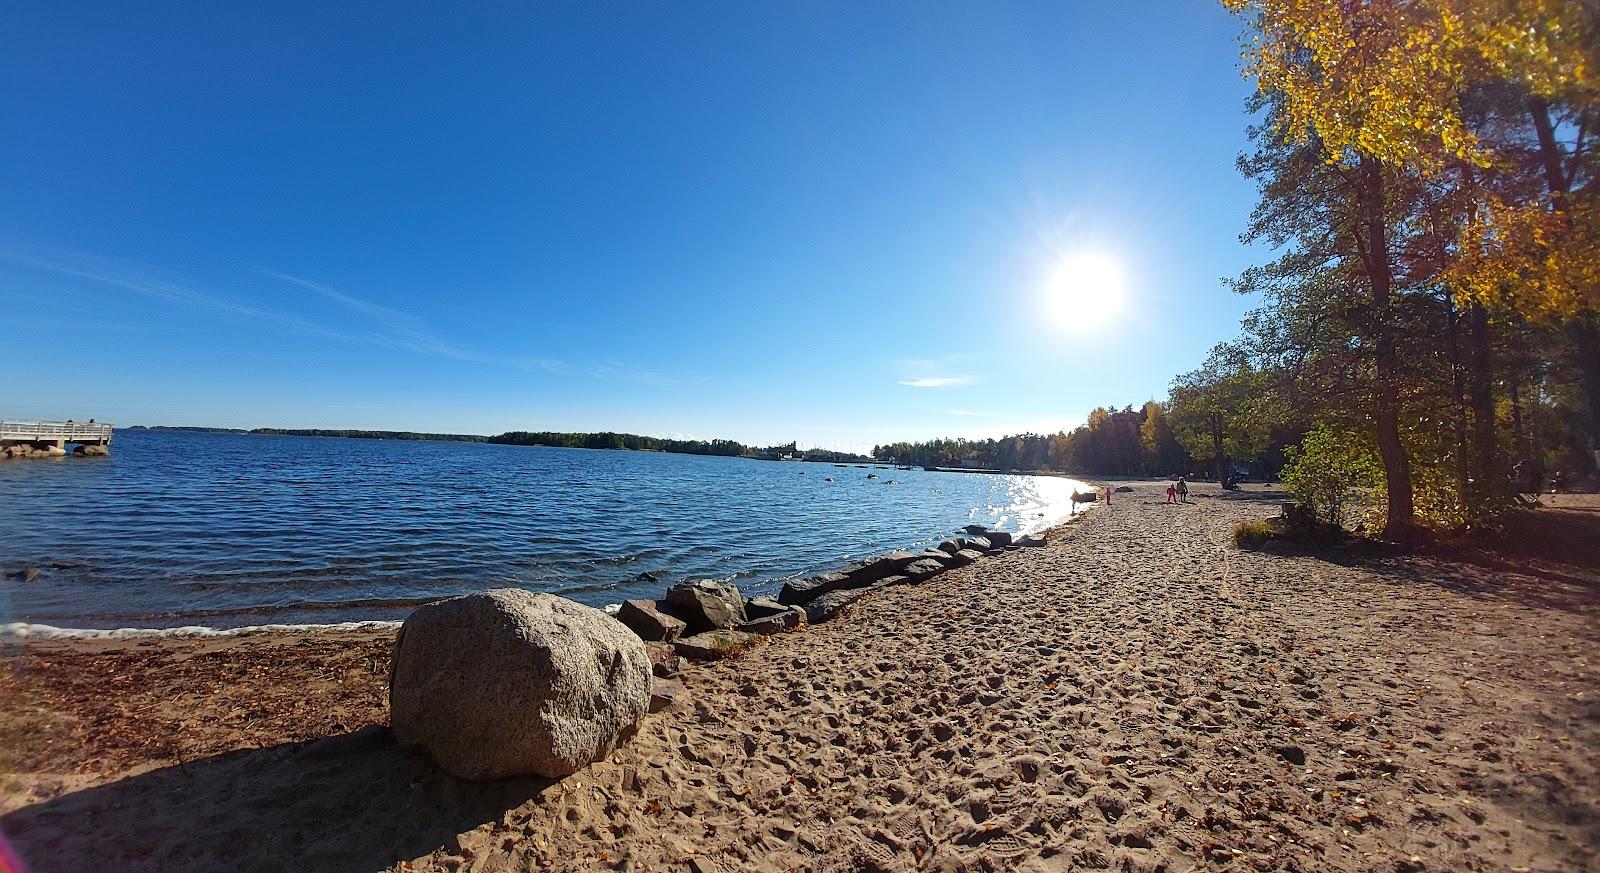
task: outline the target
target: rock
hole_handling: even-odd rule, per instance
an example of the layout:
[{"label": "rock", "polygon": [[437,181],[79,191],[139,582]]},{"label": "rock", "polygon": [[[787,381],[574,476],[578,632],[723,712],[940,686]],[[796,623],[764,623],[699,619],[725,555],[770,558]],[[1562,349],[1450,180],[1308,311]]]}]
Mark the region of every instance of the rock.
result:
[{"label": "rock", "polygon": [[968,539],[966,547],[969,550],[973,550],[981,552],[987,552],[993,548],[993,544],[988,538],[981,536],[976,536]]},{"label": "rock", "polygon": [[865,590],[871,591],[894,586],[899,585],[907,584],[913,581],[909,576],[897,574],[893,576],[885,577],[869,585]]},{"label": "rock", "polygon": [[945,566],[952,566],[954,561],[953,554],[936,549],[923,552],[917,556],[919,561],[924,560],[931,560],[936,561]]},{"label": "rock", "polygon": [[651,677],[648,712],[653,713],[658,712],[670,706],[684,695],[684,687],[680,680],[673,679]]},{"label": "rock", "polygon": [[963,530],[970,534],[977,536],[982,536],[987,532],[987,528],[983,525],[974,524],[963,527]]},{"label": "rock", "polygon": [[1306,762],[1306,754],[1304,750],[1298,746],[1288,745],[1283,745],[1272,748],[1274,752],[1286,761],[1297,766],[1304,766]]},{"label": "rock", "polygon": [[636,581],[642,581],[657,582],[666,578],[668,574],[665,570],[646,570],[638,574],[635,578]]},{"label": "rock", "polygon": [[965,547],[965,539],[961,538],[955,538],[942,541],[937,545],[937,549],[953,555]]},{"label": "rock", "polygon": [[985,536],[994,548],[1003,548],[1012,544],[1013,540],[1013,536],[1009,532],[1001,531],[990,531]]},{"label": "rock", "polygon": [[81,457],[100,457],[109,455],[109,451],[107,447],[103,445],[93,444],[79,444],[75,449],[74,454]]},{"label": "rock", "polygon": [[807,622],[814,624],[826,622],[837,615],[843,609],[866,595],[866,590],[838,590],[824,595],[806,604],[805,609]]},{"label": "rock", "polygon": [[684,663],[683,659],[677,655],[672,644],[659,642],[647,642],[646,646],[649,659],[652,666],[652,673],[657,676],[665,678],[676,675],[682,670]]},{"label": "rock", "polygon": [[719,629],[705,632],[681,639],[675,642],[674,647],[678,654],[690,660],[703,661],[717,660],[731,656],[757,638],[757,635],[730,629]]},{"label": "rock", "polygon": [[819,576],[785,582],[778,596],[778,602],[785,605],[802,605],[824,594],[850,586],[851,578],[843,573],[826,573]]},{"label": "rock", "polygon": [[423,746],[443,770],[471,781],[529,774],[559,779],[610,753],[621,739],[635,730],[649,703],[651,666],[644,644],[625,627],[601,611],[551,595],[514,589],[497,589],[422,606],[405,621],[398,636],[391,669],[390,710],[395,737],[403,744]]},{"label": "rock", "polygon": [[886,555],[872,558],[846,569],[844,573],[849,577],[851,583],[845,587],[860,587],[899,573],[907,566],[919,558],[915,555],[902,550],[897,550]]},{"label": "rock", "polygon": [[666,610],[686,623],[686,633],[697,634],[720,628],[730,628],[746,620],[742,599],[735,584],[710,580],[695,580],[674,585],[668,589],[664,603]]},{"label": "rock", "polygon": [[1047,540],[1045,536],[1040,534],[1031,534],[1022,537],[1017,540],[1017,544],[1024,547],[1041,547],[1047,544]]},{"label": "rock", "polygon": [[972,549],[964,549],[957,553],[956,557],[963,560],[965,563],[969,564],[983,557],[985,553]]},{"label": "rock", "polygon": [[915,582],[919,582],[943,572],[945,568],[944,562],[928,559],[916,561],[905,569],[905,575]]},{"label": "rock", "polygon": [[748,620],[737,627],[740,631],[748,633],[769,634],[797,626],[805,621],[805,613],[803,607],[784,605],[772,599],[763,597],[746,602],[746,612]]},{"label": "rock", "polygon": [[1132,486],[1124,485],[1113,489],[1117,493],[1130,493],[1135,490]]},{"label": "rock", "polygon": [[67,453],[64,448],[52,444],[44,447],[39,450],[46,457],[56,457],[65,456]]},{"label": "rock", "polygon": [[624,600],[615,617],[644,641],[670,642],[678,638],[686,628],[686,623],[678,618],[662,613],[654,601],[638,599]]}]

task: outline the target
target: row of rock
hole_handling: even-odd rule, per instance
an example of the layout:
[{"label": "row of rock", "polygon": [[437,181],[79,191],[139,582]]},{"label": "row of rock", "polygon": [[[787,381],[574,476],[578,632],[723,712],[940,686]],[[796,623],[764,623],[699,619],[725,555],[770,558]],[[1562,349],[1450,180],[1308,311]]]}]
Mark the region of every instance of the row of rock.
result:
[{"label": "row of rock", "polygon": [[[0,448],[0,458],[12,459],[64,457],[68,454],[63,448],[50,443],[33,444],[25,443],[17,443]],[[73,453],[78,457],[96,456],[105,456],[109,454],[107,447],[97,444],[79,444]]]},{"label": "row of rock", "polygon": [[856,599],[884,586],[916,583],[995,551],[1045,544],[1042,537],[1024,537],[1014,542],[1009,534],[978,529],[923,553],[897,552],[818,577],[786,583],[778,598],[743,598],[733,584],[700,579],[672,586],[661,601],[629,600],[613,618],[600,611],[553,595],[502,588],[421,606],[404,622],[397,637],[390,678],[390,717],[395,736],[401,743],[421,745],[445,771],[466,779],[492,779],[523,774],[560,778],[607,754],[636,730],[642,715],[669,705],[683,692],[677,677],[685,659],[724,658],[759,635],[826,620]]},{"label": "row of rock", "polygon": [[777,597],[743,598],[735,584],[700,579],[671,586],[661,600],[632,599],[622,603],[615,617],[647,643],[670,644],[677,654],[692,660],[712,660],[730,655],[759,635],[774,633],[801,625],[825,622],[868,592],[893,585],[919,583],[948,569],[969,564],[991,552],[1046,544],[1043,536],[1033,535],[1014,538],[1010,533],[971,526],[967,536],[944,540],[935,548],[919,553],[899,551],[857,563],[838,571],[784,583]]}]

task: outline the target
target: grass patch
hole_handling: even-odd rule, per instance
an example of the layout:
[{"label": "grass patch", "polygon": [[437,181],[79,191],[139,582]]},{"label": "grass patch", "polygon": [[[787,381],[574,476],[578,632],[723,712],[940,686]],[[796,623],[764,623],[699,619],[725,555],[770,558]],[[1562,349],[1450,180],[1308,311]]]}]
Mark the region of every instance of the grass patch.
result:
[{"label": "grass patch", "polygon": [[1277,535],[1276,530],[1266,521],[1253,520],[1241,522],[1234,527],[1232,535],[1235,546],[1241,549],[1257,549]]}]

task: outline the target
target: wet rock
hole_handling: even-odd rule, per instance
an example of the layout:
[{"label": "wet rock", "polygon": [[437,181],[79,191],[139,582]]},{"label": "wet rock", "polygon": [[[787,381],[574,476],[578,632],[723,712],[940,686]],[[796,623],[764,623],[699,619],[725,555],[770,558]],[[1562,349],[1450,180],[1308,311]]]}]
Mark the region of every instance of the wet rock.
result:
[{"label": "wet rock", "polygon": [[942,541],[937,545],[937,549],[953,555],[965,547],[965,538],[954,538]]},{"label": "wet rock", "polygon": [[1047,538],[1039,534],[1032,534],[1021,537],[1017,540],[1017,544],[1024,547],[1041,547],[1047,544]]},{"label": "wet rock", "polygon": [[1003,548],[1012,544],[1013,538],[1011,533],[1003,531],[990,531],[984,535],[990,542],[992,547],[997,548]]},{"label": "wet rock", "polygon": [[674,648],[677,653],[687,659],[697,661],[710,661],[730,657],[756,639],[758,635],[730,629],[719,629],[705,632],[681,639],[674,643]]},{"label": "wet rock", "polygon": [[976,536],[968,539],[966,549],[982,552],[987,552],[993,548],[993,543],[986,537],[980,536]]},{"label": "wet rock", "polygon": [[74,454],[80,457],[101,457],[109,455],[109,450],[107,446],[94,444],[79,444],[74,451]]},{"label": "wet rock", "polygon": [[720,628],[731,628],[745,620],[742,598],[736,586],[731,583],[708,580],[695,580],[671,586],[667,591],[664,604],[665,610],[685,622],[687,634],[697,634]]},{"label": "wet rock", "polygon": [[529,774],[558,779],[610,753],[625,734],[633,732],[648,706],[651,666],[644,644],[632,632],[604,612],[547,594],[511,589],[498,589],[421,606],[405,621],[398,635],[391,669],[390,710],[395,739],[404,744],[422,746],[442,769],[461,778],[479,780]]},{"label": "wet rock", "polygon": [[985,525],[971,524],[973,525],[968,525],[963,528],[964,531],[975,536],[983,536],[988,530]]},{"label": "wet rock", "polygon": [[615,617],[644,641],[670,642],[682,635],[686,628],[686,623],[682,620],[660,611],[656,602],[648,600],[636,599],[623,601]]}]

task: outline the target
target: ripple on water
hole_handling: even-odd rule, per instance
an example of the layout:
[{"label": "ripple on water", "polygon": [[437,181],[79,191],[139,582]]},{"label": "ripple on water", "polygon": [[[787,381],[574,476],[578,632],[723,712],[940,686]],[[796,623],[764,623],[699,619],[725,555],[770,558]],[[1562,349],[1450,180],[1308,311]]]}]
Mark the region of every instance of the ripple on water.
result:
[{"label": "ripple on water", "polygon": [[829,471],[837,481],[795,474],[801,465],[726,458],[466,444],[144,432],[117,435],[112,459],[92,463],[0,464],[0,541],[7,544],[0,571],[40,568],[37,581],[0,586],[0,620],[83,627],[206,625],[217,626],[400,618],[418,603],[503,584],[549,591],[594,605],[657,594],[673,580],[702,577],[735,580],[749,592],[769,591],[782,581],[892,549],[928,546],[974,522],[1017,532],[1041,529],[1068,516],[1074,481],[1059,478],[895,471],[895,486],[821,465],[804,465],[807,472]]}]

